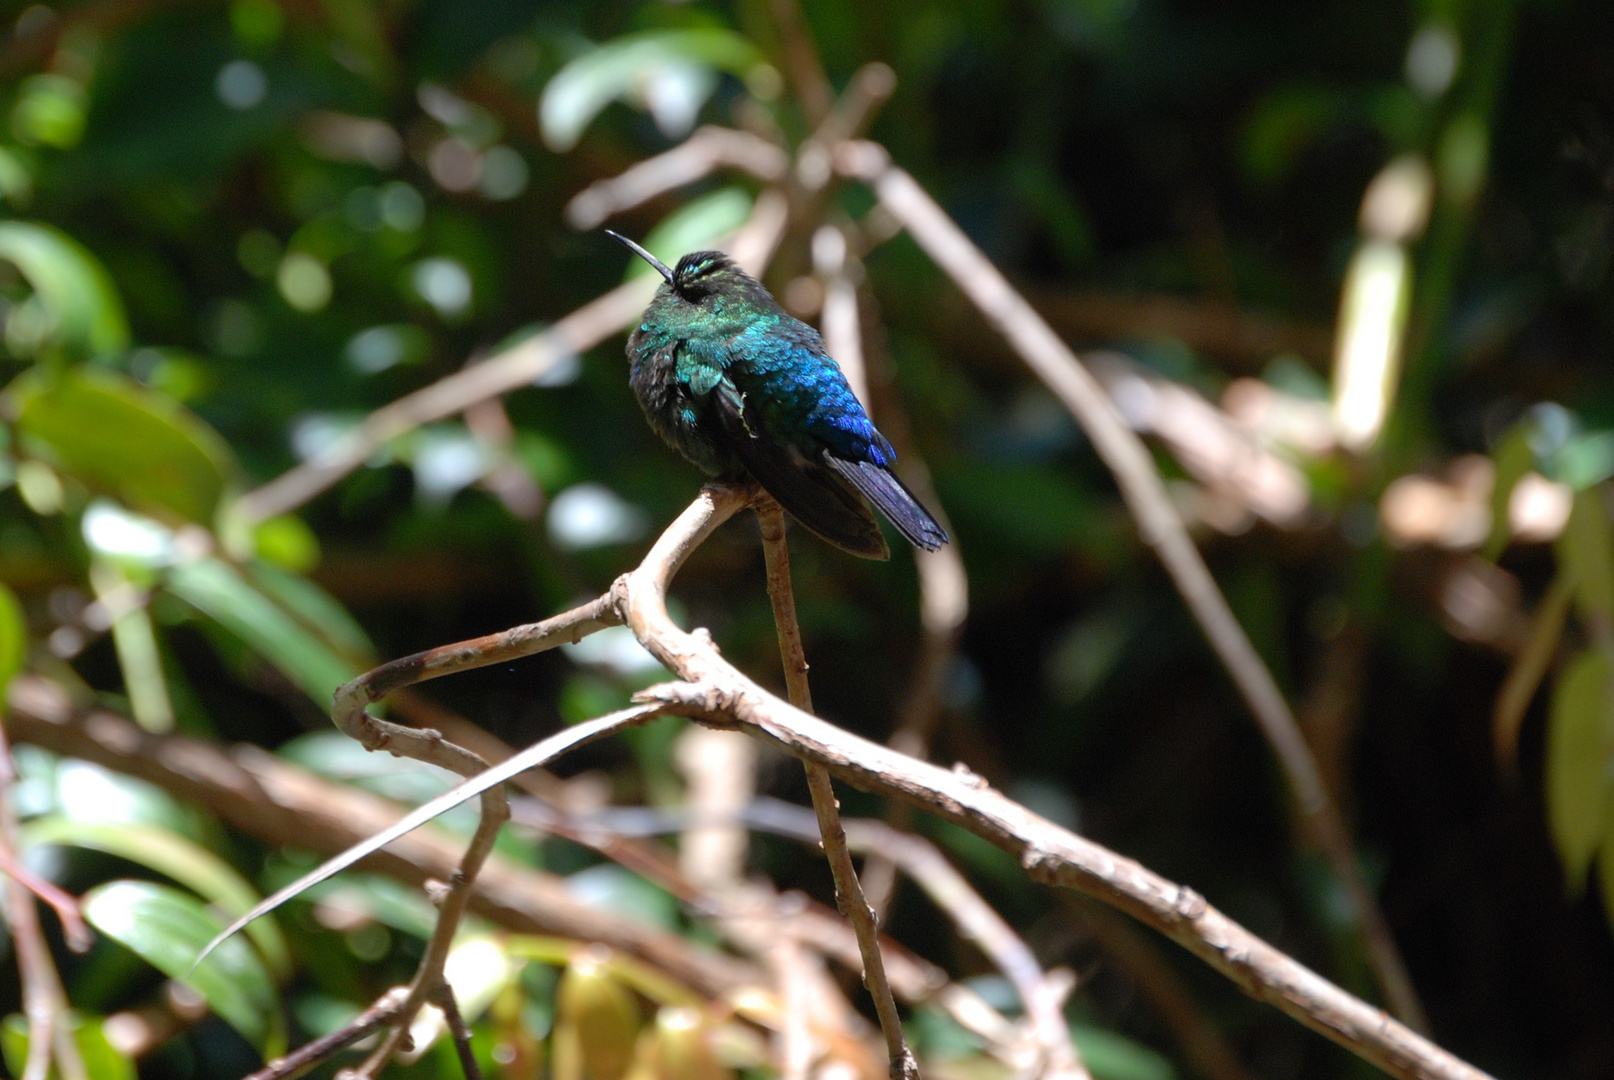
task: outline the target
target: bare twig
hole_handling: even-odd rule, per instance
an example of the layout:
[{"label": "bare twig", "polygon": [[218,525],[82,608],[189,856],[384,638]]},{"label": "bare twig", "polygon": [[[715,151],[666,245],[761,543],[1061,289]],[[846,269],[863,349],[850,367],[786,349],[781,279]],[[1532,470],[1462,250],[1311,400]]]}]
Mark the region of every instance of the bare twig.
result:
[{"label": "bare twig", "polygon": [[365,723],[364,707],[400,689],[449,674],[529,656],[569,643],[574,643],[601,629],[622,624],[609,594],[541,622],[521,625],[499,633],[419,652],[378,666],[338,689],[334,709],[340,728],[357,738],[357,728]]},{"label": "bare twig", "polygon": [[789,158],[785,151],[762,137],[746,132],[710,125],[699,128],[680,145],[640,162],[615,177],[596,181],[572,198],[564,209],[567,222],[579,231],[596,228],[612,217],[678,188],[697,181],[721,169],[735,169],[773,184],[785,178]]},{"label": "bare twig", "polygon": [[778,1037],[781,1080],[807,1080],[816,1053],[808,1020],[808,1005],[806,997],[810,975],[806,969],[808,960],[797,938],[789,932],[788,921],[783,918],[770,955],[770,965],[774,971],[784,1012],[781,1030]]},{"label": "bare twig", "polygon": [[[994,790],[967,770],[944,770],[853,736],[772,696],[722,659],[706,631],[684,632],[666,611],[667,585],[693,549],[752,498],[750,490],[711,483],[654,544],[642,563],[612,589],[621,598],[619,613],[641,643],[683,680],[645,690],[643,699],[707,723],[751,731],[869,791],[906,801],[970,830],[1018,858],[1035,881],[1079,890],[1130,914],[1178,942],[1254,997],[1269,1003],[1396,1077],[1440,1080],[1485,1080],[1486,1074],[1337,987],[1234,923],[1192,890],[1166,880],[1138,864],[1042,819]],[[238,773],[233,785],[211,774],[201,783],[195,774],[219,767],[217,758],[205,765],[152,750],[156,739],[117,719],[118,734],[94,738],[107,714],[92,714],[96,723],[75,724],[74,711],[36,679],[13,681],[11,700],[14,720],[32,742],[99,760],[119,758],[128,772],[167,774],[171,791],[255,788],[257,779],[227,761],[222,768]],[[460,785],[451,799],[433,800],[430,813],[472,797],[534,759],[528,758]],[[280,841],[314,846],[307,819],[293,815]],[[331,808],[317,805],[306,810],[309,820],[320,821]],[[373,830],[356,829],[344,812],[341,827],[365,836]],[[426,837],[403,835],[399,849]],[[621,927],[607,924],[606,934],[626,936]],[[263,835],[261,822],[247,822],[247,830]],[[451,869],[457,859],[450,853],[438,858]],[[492,863],[480,882],[487,888]],[[62,739],[64,727],[77,737]]]},{"label": "bare twig", "polygon": [[78,900],[48,880],[41,877],[27,868],[10,848],[8,839],[0,837],[0,873],[9,877],[54,910],[62,925],[64,939],[73,951],[81,953],[87,951],[93,942],[93,935],[83,919]]},{"label": "bare twig", "polygon": [[399,986],[390,990],[352,1020],[334,1032],[310,1041],[291,1053],[267,1063],[263,1068],[249,1075],[245,1080],[290,1080],[316,1065],[329,1059],[345,1048],[363,1039],[381,1027],[390,1023],[398,1016],[408,996],[408,987]]},{"label": "bare twig", "polygon": [[836,167],[870,185],[927,254],[944,270],[1081,423],[1098,453],[1113,472],[1145,542],[1155,550],[1272,745],[1305,821],[1351,898],[1381,990],[1397,1014],[1417,1029],[1428,1026],[1423,1011],[1380,907],[1363,880],[1347,828],[1284,697],[1225,600],[1172,505],[1145,447],[1129,430],[1080,360],[911,176],[891,163],[885,149],[867,142],[844,144]]},{"label": "bare twig", "polygon": [[482,1080],[483,1075],[471,1047],[471,1032],[459,1009],[451,987],[444,982],[432,998],[432,1002],[443,1012],[445,1023],[453,1041],[465,1080]]},{"label": "bare twig", "polygon": [[[372,1076],[385,1067],[402,1045],[416,1010],[430,1000],[442,1006],[458,1048],[462,1041],[453,1024],[456,1019],[464,1029],[443,971],[477,877],[491,853],[498,833],[510,814],[502,784],[482,791],[478,825],[445,889],[437,896],[438,917],[408,994],[397,1015],[388,1024],[388,1033],[358,1071],[359,1076]],[[395,729],[416,735],[415,729],[404,729],[384,721],[373,721],[382,728],[384,743],[391,751],[471,777],[489,768],[481,758],[432,732],[420,732],[424,739],[398,738]],[[473,1059],[467,1073],[468,1080],[481,1080]]]},{"label": "bare twig", "polygon": [[[834,877],[838,907],[855,929],[863,962],[863,982],[872,997],[886,1043],[891,1080],[919,1080],[918,1066],[904,1038],[882,955],[876,923],[859,884],[846,841],[829,772],[814,761],[803,760],[825,853]],[[808,713],[812,708],[805,655],[796,614],[782,508],[770,496],[762,495],[753,504],[761,528],[770,597],[789,696],[794,706]]]},{"label": "bare twig", "polygon": [[769,10],[780,37],[786,70],[809,124],[817,126],[830,111],[834,98],[833,90],[826,75],[797,0],[769,0]]},{"label": "bare twig", "polygon": [[693,812],[678,844],[678,867],[684,880],[711,898],[721,898],[744,886],[749,835],[738,817],[754,794],[758,743],[741,733],[716,730],[692,724],[679,736],[674,748],[674,760],[685,779],[685,800]]},{"label": "bare twig", "polygon": [[[28,1049],[21,1080],[47,1080],[53,1060],[64,1080],[87,1080],[87,1071],[68,1018],[68,1001],[42,930],[33,892],[14,874],[9,881],[0,881],[5,893],[5,919],[10,928],[22,990],[22,1005],[28,1028]],[[9,864],[17,864],[17,823],[11,798],[16,776],[4,727],[0,727],[0,852]]]},{"label": "bare twig", "polygon": [[[864,133],[895,90],[895,73],[888,65],[876,62],[865,65],[855,72],[845,89],[821,121],[815,121],[817,130],[799,147],[794,170],[796,179],[805,193],[822,193],[834,175],[834,154],[841,144]],[[777,0],[793,6],[795,0]],[[812,221],[821,216],[813,213]]]}]

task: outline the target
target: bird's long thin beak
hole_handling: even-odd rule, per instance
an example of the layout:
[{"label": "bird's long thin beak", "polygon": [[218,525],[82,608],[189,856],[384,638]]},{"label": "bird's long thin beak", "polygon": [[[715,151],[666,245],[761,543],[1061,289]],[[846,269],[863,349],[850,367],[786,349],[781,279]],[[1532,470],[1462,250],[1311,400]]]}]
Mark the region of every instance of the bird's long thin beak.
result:
[{"label": "bird's long thin beak", "polygon": [[605,233],[642,258],[661,274],[670,286],[674,284],[674,271],[668,267],[638,243],[606,228]]}]

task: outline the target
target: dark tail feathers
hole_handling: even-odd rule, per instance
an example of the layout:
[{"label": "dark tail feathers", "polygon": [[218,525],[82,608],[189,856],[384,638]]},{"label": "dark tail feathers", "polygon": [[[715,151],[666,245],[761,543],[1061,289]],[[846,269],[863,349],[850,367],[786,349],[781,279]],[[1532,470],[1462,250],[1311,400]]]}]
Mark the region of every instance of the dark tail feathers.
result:
[{"label": "dark tail feathers", "polygon": [[948,535],[898,478],[884,467],[867,462],[853,462],[838,458],[826,452],[824,462],[877,507],[899,532],[913,545],[927,551],[935,551],[948,541]]}]

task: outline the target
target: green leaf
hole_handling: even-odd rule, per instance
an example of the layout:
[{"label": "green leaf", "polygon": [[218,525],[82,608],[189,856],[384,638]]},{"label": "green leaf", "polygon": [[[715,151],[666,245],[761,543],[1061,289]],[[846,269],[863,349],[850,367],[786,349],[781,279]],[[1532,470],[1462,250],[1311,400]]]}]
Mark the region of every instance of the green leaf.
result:
[{"label": "green leaf", "polygon": [[[115,1049],[105,1034],[104,1018],[69,1012],[67,1018],[88,1074],[94,1080],[136,1080],[137,1072],[134,1062]],[[6,1066],[13,1076],[21,1076],[24,1070],[30,1041],[27,1020],[22,1014],[10,1014],[0,1021],[0,1044]]]},{"label": "green leaf", "polygon": [[11,679],[20,671],[26,659],[28,637],[26,617],[20,602],[10,588],[0,582],[0,700],[4,700],[4,692]]},{"label": "green leaf", "polygon": [[[751,214],[752,198],[742,189],[730,187],[718,190],[691,201],[669,215],[648,234],[643,246],[669,266],[675,265],[680,257],[688,252],[711,247],[722,238],[740,228]],[[629,259],[625,280],[660,275],[643,259]]]},{"label": "green leaf", "polygon": [[728,29],[710,28],[658,30],[623,36],[587,52],[565,65],[546,85],[539,104],[540,122],[546,144],[561,153],[574,147],[587,125],[612,101],[639,96],[649,81],[673,68],[707,69],[755,79],[767,66],[760,52],[746,39]]},{"label": "green leaf", "polygon": [[603,863],[567,876],[566,883],[568,890],[592,909],[612,912],[632,921],[669,930],[675,929],[678,922],[678,901],[667,892],[646,879],[615,863]]},{"label": "green leaf", "polygon": [[1530,440],[1533,423],[1527,420],[1514,425],[1506,431],[1493,448],[1491,454],[1496,476],[1491,498],[1492,528],[1482,550],[1483,556],[1494,561],[1506,547],[1510,536],[1509,517],[1509,504],[1514,486],[1526,474],[1536,468],[1536,455]]},{"label": "green leaf", "polygon": [[92,489],[110,494],[126,505],[161,518],[211,525],[218,504],[234,472],[234,458],[228,446],[211,428],[166,397],[106,370],[79,368],[59,373],[36,369],[21,376],[5,393],[12,398],[23,448]]},{"label": "green leaf", "polygon": [[1614,760],[1614,658],[1606,650],[1593,648],[1576,656],[1566,667],[1554,690],[1547,741],[1546,786],[1549,822],[1554,842],[1563,861],[1568,888],[1573,894],[1581,889],[1589,864],[1609,833],[1610,767]]},{"label": "green leaf", "polygon": [[1603,431],[1574,436],[1553,456],[1552,468],[1555,478],[1578,491],[1599,483],[1614,474],[1614,432]]},{"label": "green leaf", "polygon": [[1349,116],[1350,105],[1343,92],[1328,86],[1301,84],[1280,87],[1259,100],[1245,123],[1240,142],[1240,162],[1247,176],[1262,187],[1272,187],[1280,182],[1292,166],[1323,133]]},{"label": "green leaf", "polygon": [[308,578],[266,562],[254,560],[245,569],[253,584],[315,632],[346,658],[368,666],[374,664],[376,651],[364,630],[342,604]]},{"label": "green leaf", "polygon": [[97,887],[83,898],[84,918],[101,932],[136,953],[166,975],[195,989],[210,1008],[270,1058],[283,1050],[283,1027],[273,982],[256,953],[243,940],[228,939],[191,971],[195,958],[222,925],[195,897],[168,886],[149,882],[122,880]]},{"label": "green leaf", "polygon": [[253,531],[253,545],[258,556],[267,562],[295,573],[306,573],[317,567],[320,559],[320,548],[317,536],[300,518],[289,514],[272,518],[257,525]]},{"label": "green leaf", "polygon": [[240,575],[238,571],[217,559],[206,557],[173,567],[166,580],[168,590],[228,630],[281,671],[323,707],[328,707],[336,688],[360,674],[360,668],[343,657]]},{"label": "green leaf", "polygon": [[48,225],[20,221],[0,221],[0,257],[14,264],[33,290],[49,319],[48,339],[76,360],[120,355],[128,346],[129,334],[123,308],[112,280],[95,256],[76,241]]},{"label": "green leaf", "polygon": [[1614,528],[1610,521],[1608,487],[1599,485],[1576,492],[1569,520],[1557,544],[1558,556],[1575,587],[1577,607],[1583,617],[1607,627],[1614,626]]},{"label": "green leaf", "polygon": [[54,808],[56,812],[79,821],[148,826],[166,830],[206,844],[219,834],[216,824],[193,805],[180,802],[163,789],[149,782],[107,769],[91,762],[66,757],[56,764],[54,775]]},{"label": "green leaf", "polygon": [[[436,922],[436,910],[422,891],[393,879],[371,874],[350,873],[315,886],[302,893],[302,899],[330,906],[345,913],[358,914],[390,928],[424,940],[429,939]],[[287,882],[295,879],[287,876]]]},{"label": "green leaf", "polygon": [[[224,860],[202,846],[171,831],[150,826],[89,821],[54,815],[30,821],[22,829],[22,839],[26,847],[53,845],[70,846],[114,855],[161,873],[193,891],[229,915],[236,916],[250,909],[260,897],[250,884]],[[272,920],[260,920],[245,930],[278,978],[290,976],[292,966],[287,944]]]},{"label": "green leaf", "polygon": [[1108,1030],[1074,1023],[1071,1032],[1084,1065],[1096,1080],[1175,1080],[1176,1072],[1169,1060],[1158,1052]]}]

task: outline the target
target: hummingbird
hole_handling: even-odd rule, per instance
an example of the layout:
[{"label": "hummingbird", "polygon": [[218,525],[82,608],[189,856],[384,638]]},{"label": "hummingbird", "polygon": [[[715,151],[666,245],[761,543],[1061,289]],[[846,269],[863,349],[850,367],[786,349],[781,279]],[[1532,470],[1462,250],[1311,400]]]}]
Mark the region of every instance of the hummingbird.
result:
[{"label": "hummingbird", "polygon": [[631,385],[653,431],[710,477],[752,476],[794,519],[827,542],[860,558],[887,559],[891,552],[868,505],[872,502],[911,545],[932,552],[948,542],[948,534],[891,471],[897,457],[889,441],[876,429],[815,329],[787,313],[766,288],[719,250],[687,253],[671,268],[633,241],[607,229],[606,233],[650,264],[664,279],[627,342]]}]

